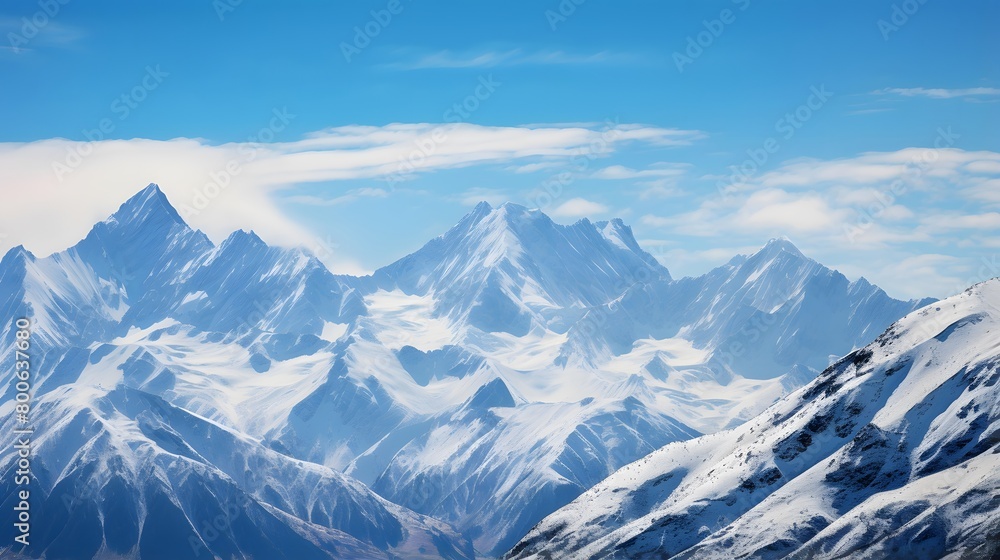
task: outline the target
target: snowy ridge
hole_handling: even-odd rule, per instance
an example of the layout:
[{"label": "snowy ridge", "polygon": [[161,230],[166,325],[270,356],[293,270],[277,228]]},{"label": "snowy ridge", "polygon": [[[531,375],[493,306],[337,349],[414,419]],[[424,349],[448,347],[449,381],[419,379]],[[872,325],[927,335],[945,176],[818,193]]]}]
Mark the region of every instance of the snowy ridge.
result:
[{"label": "snowy ridge", "polygon": [[991,558],[1000,552],[1000,363],[1000,280],[993,280],[912,314],[893,325],[873,343],[839,360],[810,384],[782,400],[751,421],[732,430],[669,445],[619,471],[540,523],[505,558],[514,559],[562,557],[585,558],[926,558],[956,557]]},{"label": "snowy ridge", "polygon": [[819,371],[829,364],[828,360],[865,344],[898,318],[933,301],[929,299],[905,302],[894,300],[864,279],[851,283],[837,271],[831,270],[804,255],[787,240],[773,240],[749,258],[741,256],[703,276],[672,281],[656,281],[634,285],[611,303],[592,310],[571,329],[562,360],[593,363],[629,352],[640,339],[681,337],[712,353],[709,362],[713,368],[756,379],[773,378],[801,365]]},{"label": "snowy ridge", "polygon": [[539,324],[560,330],[585,307],[604,303],[621,293],[640,274],[669,280],[669,273],[650,255],[640,249],[626,226],[618,221],[598,226],[586,220],[567,226],[558,225],[541,212],[510,203],[494,209],[484,202],[480,204],[456,226],[415,253],[377,271],[374,278],[378,286],[387,290],[397,288],[408,294],[436,296],[436,314],[462,320],[487,332],[506,332],[521,336]]},{"label": "snowy ridge", "polygon": [[[133,486],[146,481],[124,466],[142,463],[166,482],[119,505],[139,520],[153,501],[190,518],[176,517],[171,535],[201,535],[191,509],[204,497],[170,481],[194,479],[225,496],[239,491],[254,498],[243,510],[254,523],[228,537],[235,549],[207,542],[206,550],[226,558],[237,550],[261,555],[256,538],[279,524],[293,542],[307,541],[329,554],[328,546],[371,547],[373,557],[457,557],[502,555],[533,526],[613,472],[665,445],[741,424],[815,377],[832,359],[870,341],[857,332],[874,334],[923,302],[898,302],[863,280],[852,284],[781,240],[702,277],[673,280],[620,220],[559,225],[540,212],[512,204],[480,204],[456,226],[411,255],[364,278],[333,275],[307,251],[270,247],[253,232],[237,231],[217,246],[186,225],[154,184],[133,197],[74,248],[40,259],[19,247],[0,259],[0,307],[10,315],[34,318],[33,342],[46,349],[35,366],[36,398],[52,401],[38,424],[60,434],[63,447],[48,446],[38,458],[52,473],[41,494],[49,496],[60,479],[49,465],[79,455],[71,477],[87,488],[103,488],[111,478],[88,470],[87,462],[112,470]],[[210,431],[273,474],[262,488],[246,481],[188,426],[192,418],[223,431]],[[299,471],[317,473],[310,481],[349,488],[351,523],[337,524],[316,513],[331,506],[300,488]],[[78,520],[95,529],[92,517],[106,514],[93,492],[86,500],[97,508]],[[128,534],[125,557],[142,547],[143,528]],[[359,531],[355,519],[371,519],[370,531]],[[133,409],[133,398],[153,410]]]},{"label": "snowy ridge", "polygon": [[[292,460],[255,442],[143,392],[122,386],[110,392],[71,383],[46,394],[38,404],[36,479],[30,489],[36,498],[35,543],[28,547],[31,556],[151,558],[209,558],[222,554],[281,559],[362,557],[369,558],[471,558],[471,549],[461,549],[461,538],[443,523],[423,518],[376,496],[363,485],[318,465]],[[5,477],[3,494],[13,500],[13,476]],[[9,451],[0,461],[9,476],[13,458]],[[11,418],[2,424],[8,434],[13,428]]]}]

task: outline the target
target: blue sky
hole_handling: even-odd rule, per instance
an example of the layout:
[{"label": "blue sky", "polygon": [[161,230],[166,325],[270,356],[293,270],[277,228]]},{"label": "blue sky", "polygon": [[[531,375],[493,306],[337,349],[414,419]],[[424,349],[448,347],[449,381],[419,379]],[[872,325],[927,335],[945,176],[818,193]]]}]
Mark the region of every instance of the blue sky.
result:
[{"label": "blue sky", "polygon": [[776,236],[787,236],[807,254],[853,278],[864,275],[899,297],[945,296],[972,282],[1000,274],[1000,61],[1000,6],[994,2],[892,1],[763,2],[759,0],[663,2],[425,2],[406,0],[340,3],[243,1],[103,2],[49,1],[6,4],[0,17],[0,70],[5,78],[0,111],[0,181],[11,202],[0,211],[0,249],[20,243],[41,254],[65,248],[145,183],[157,182],[193,224],[218,241],[235,228],[255,229],[269,243],[308,245],[339,272],[369,271],[410,252],[457,221],[477,200],[510,201],[541,208],[562,223],[619,216],[632,225],[640,242],[678,276],[701,273]]}]

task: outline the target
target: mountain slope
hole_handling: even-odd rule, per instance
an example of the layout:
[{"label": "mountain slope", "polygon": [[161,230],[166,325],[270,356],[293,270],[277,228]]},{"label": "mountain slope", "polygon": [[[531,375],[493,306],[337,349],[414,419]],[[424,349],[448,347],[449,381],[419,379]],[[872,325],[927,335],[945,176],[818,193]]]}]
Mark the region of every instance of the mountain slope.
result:
[{"label": "mountain slope", "polygon": [[300,250],[270,247],[253,232],[236,231],[217,247],[201,255],[190,268],[190,273],[175,280],[155,294],[151,294],[136,303],[124,319],[126,323],[144,327],[168,317],[205,330],[236,335],[255,334],[263,332],[321,336],[327,323],[347,323],[365,311],[363,304],[350,288],[344,285],[313,256]]},{"label": "mountain slope", "polygon": [[1000,552],[1000,374],[1000,280],[993,280],[905,317],[869,345],[842,358],[810,384],[782,400],[751,421],[732,430],[669,445],[619,471],[540,523],[506,557],[512,559],[565,557],[582,558],[853,558],[864,557],[937,558],[947,555],[988,558]]},{"label": "mountain slope", "polygon": [[190,271],[189,265],[193,259],[212,248],[212,244],[204,234],[189,227],[169,202],[157,185],[151,184],[127,201],[107,219],[95,225],[85,238],[67,252],[75,254],[92,268],[98,277],[119,282],[131,302],[138,301],[144,294],[161,286]]},{"label": "mountain slope", "polygon": [[708,365],[720,373],[734,374],[753,379],[775,378],[799,366],[819,371],[827,366],[832,356],[839,356],[867,343],[896,319],[933,301],[929,299],[905,302],[894,300],[862,278],[852,284],[841,274],[809,259],[787,240],[775,239],[750,257],[739,256],[703,276],[672,281],[656,281],[633,285],[613,302],[590,311],[570,331],[562,359],[594,362],[630,352],[638,340],[680,337],[709,352]]},{"label": "mountain slope", "polygon": [[372,277],[379,287],[388,291],[399,289],[408,294],[437,296],[435,313],[474,325],[484,331],[524,335],[535,325],[540,324],[563,331],[583,307],[602,304],[617,296],[632,283],[653,278],[670,279],[668,271],[637,245],[629,228],[619,220],[597,224],[584,220],[570,226],[558,225],[541,212],[510,203],[494,209],[484,201],[454,227],[416,252],[376,272]]},{"label": "mountain slope", "polygon": [[[306,251],[269,246],[252,232],[236,231],[216,247],[182,222],[154,184],[133,197],[75,248],[39,260],[20,248],[0,260],[1,307],[14,316],[32,316],[35,343],[45,348],[34,366],[35,398],[69,399],[58,409],[95,427],[119,420],[128,445],[99,448],[121,464],[175,464],[160,479],[178,476],[230,495],[229,477],[278,521],[255,517],[247,538],[275,522],[320,548],[349,544],[405,557],[422,538],[379,541],[374,537],[398,524],[437,543],[420,554],[466,553],[469,541],[484,555],[502,554],[531,527],[615,471],[662,446],[740,424],[817,375],[839,344],[851,349],[867,342],[851,334],[897,318],[917,302],[897,302],[863,280],[853,283],[803,256],[789,242],[778,242],[702,277],[676,280],[639,245],[622,221],[557,225],[540,212],[509,204],[494,208],[483,203],[448,232],[407,257],[363,279],[333,275]],[[225,430],[225,443],[275,466],[265,493],[247,486],[196,434],[173,425],[145,432],[147,414],[110,395],[159,399],[173,420],[187,414]],[[350,516],[375,520],[370,532],[321,520],[288,495],[307,498],[294,472],[316,468],[333,485],[355,488],[359,481],[407,512],[355,493]],[[166,496],[188,516],[192,500],[205,501],[171,482],[123,503],[126,511],[142,511],[155,496]],[[66,437],[64,449],[46,448],[42,461],[98,444],[94,439]],[[85,486],[103,484],[87,472],[71,471]],[[766,363],[783,363],[781,371],[752,378]],[[437,530],[421,514],[454,524],[461,537],[443,524]],[[754,351],[770,344],[781,351],[756,360]],[[79,402],[64,396],[69,391],[92,396]],[[46,418],[48,429],[60,430],[56,418]],[[99,464],[97,452],[80,457]]]},{"label": "mountain slope", "polygon": [[[360,483],[334,470],[281,455],[247,434],[266,431],[304,397],[330,358],[327,323],[364,313],[363,302],[313,258],[299,251],[270,248],[252,234],[238,232],[217,248],[183,222],[154,184],[137,194],[72,249],[40,259],[17,247],[0,260],[1,308],[7,316],[32,319],[32,420],[36,436],[33,448],[33,546],[22,552],[28,557],[200,558],[204,557],[331,558],[472,558],[472,546],[449,526],[383,500]],[[7,502],[15,498],[13,436],[8,428],[0,469],[6,476],[0,495]],[[6,428],[13,427],[13,385],[9,385],[2,406]],[[4,326],[3,339],[11,343],[13,320]],[[13,354],[4,354],[1,362],[12,369]]]},{"label": "mountain slope", "polygon": [[496,552],[509,548],[546,514],[596,484],[633,457],[641,456],[669,442],[686,440],[699,434],[668,416],[650,409],[636,398],[589,400],[578,403],[532,403],[516,407],[506,388],[499,379],[480,390],[462,409],[442,421],[438,426],[405,445],[371,487],[382,496],[467,529],[480,550]]},{"label": "mountain slope", "polygon": [[[292,559],[309,558],[472,558],[471,548],[445,524],[418,516],[375,495],[363,485],[329,469],[285,457],[223,427],[175,407],[152,395],[122,385],[110,392],[90,385],[68,384],[47,393],[37,402],[33,420],[37,435],[33,443],[33,544],[22,552],[31,557],[87,558],[98,557],[185,559],[223,557]],[[5,505],[13,507],[16,452],[10,450],[0,457]],[[12,413],[2,425],[9,435],[14,425]],[[12,450],[13,435],[4,437],[5,449]],[[13,542],[12,526],[3,532]]]}]

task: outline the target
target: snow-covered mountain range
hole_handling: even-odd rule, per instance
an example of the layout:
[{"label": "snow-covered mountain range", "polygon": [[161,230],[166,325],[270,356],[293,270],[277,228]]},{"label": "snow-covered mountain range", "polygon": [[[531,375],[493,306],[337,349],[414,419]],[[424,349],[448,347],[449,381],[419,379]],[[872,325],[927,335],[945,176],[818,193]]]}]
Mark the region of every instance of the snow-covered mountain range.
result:
[{"label": "snow-covered mountain range", "polygon": [[574,558],[705,558],[897,558],[904,559],[969,558],[991,559],[1000,556],[1000,280],[994,279],[905,317],[863,349],[851,353],[825,370],[817,379],[769,408],[760,416],[734,429],[667,446],[622,469],[540,523],[505,557],[509,559]]},{"label": "snow-covered mountain range", "polygon": [[[932,301],[896,301],[863,279],[854,282],[804,256],[787,240],[775,240],[753,255],[739,257],[701,277],[676,279],[639,245],[622,221],[558,225],[536,209],[481,204],[446,233],[399,261],[362,278],[332,274],[309,252],[268,246],[252,232],[236,232],[217,246],[185,223],[156,186],[150,184],[69,250],[40,259],[19,246],[0,259],[0,309],[5,317],[32,317],[36,445],[37,539],[26,552],[31,557],[242,557],[337,558],[464,558],[504,554],[541,520],[617,471],[662,447],[745,424],[777,400],[802,387],[839,357],[865,345],[896,320]],[[13,499],[12,386],[0,406],[4,508]],[[0,328],[8,347],[13,338],[13,322]]]}]

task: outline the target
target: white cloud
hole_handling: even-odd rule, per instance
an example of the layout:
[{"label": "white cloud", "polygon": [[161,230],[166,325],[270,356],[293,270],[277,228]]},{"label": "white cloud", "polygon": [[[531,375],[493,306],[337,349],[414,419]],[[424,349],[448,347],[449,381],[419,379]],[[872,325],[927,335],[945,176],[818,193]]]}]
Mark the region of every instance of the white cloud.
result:
[{"label": "white cloud", "polygon": [[649,178],[678,177],[684,175],[691,166],[687,164],[661,162],[643,170],[638,170],[619,165],[613,165],[595,171],[591,177],[597,179],[618,180]]},{"label": "white cloud", "polygon": [[986,178],[976,181],[971,185],[964,189],[961,194],[969,199],[994,205],[1000,205],[1000,178]]},{"label": "white cloud", "polygon": [[692,166],[686,163],[659,162],[652,164],[649,168],[639,170],[619,165],[613,165],[599,169],[591,174],[591,178],[607,180],[635,180],[635,184],[643,188],[638,193],[640,199],[644,200],[656,198],[668,198],[682,195],[683,191],[679,187],[678,182],[689,170]]},{"label": "white cloud", "polygon": [[389,191],[382,188],[373,188],[367,187],[365,188],[353,189],[342,195],[330,198],[311,195],[295,195],[284,198],[286,201],[295,203],[319,206],[332,206],[349,203],[362,198],[386,198],[390,195]]},{"label": "white cloud", "polygon": [[[707,249],[691,249],[687,247],[676,247],[672,248],[662,245],[653,245],[654,250],[650,252],[675,275],[680,271],[696,271],[696,275],[729,262],[735,256],[741,254],[745,255],[752,254],[761,249],[760,245],[727,246],[714,247]],[[650,246],[647,240],[639,240],[640,245],[648,250]]]},{"label": "white cloud", "polygon": [[676,180],[660,179],[653,181],[641,182],[640,185],[644,187],[639,193],[639,199],[644,200],[659,198],[668,198],[680,196],[686,193],[678,187]]},{"label": "white cloud", "polygon": [[608,207],[599,203],[581,198],[573,198],[561,204],[550,213],[552,217],[565,218],[579,218],[602,214],[609,211]]},{"label": "white cloud", "polygon": [[858,188],[876,186],[883,190],[885,185],[892,181],[903,181],[907,189],[938,189],[959,184],[967,186],[982,180],[981,175],[1000,173],[1000,153],[987,151],[969,151],[953,148],[908,148],[893,152],[868,152],[852,158],[829,160],[798,160],[790,162],[749,182],[751,186],[758,185],[765,187],[796,187],[814,189],[820,187]]},{"label": "white cloud", "polygon": [[515,173],[521,174],[526,173],[532,173],[546,170],[561,166],[565,164],[565,162],[556,160],[558,161],[544,161],[514,166],[510,169]]},{"label": "white cloud", "polygon": [[[858,271],[898,296],[948,296],[962,280],[957,265],[992,253],[1000,226],[1000,178],[1000,153],[947,148],[939,149],[909,148],[893,152],[865,153],[855,157],[832,160],[800,160],[788,162],[763,175],[750,178],[740,189],[723,195],[712,193],[696,207],[670,215],[646,214],[639,221],[655,233],[687,237],[699,246],[729,244],[732,239],[761,240],[787,234],[815,251],[811,256],[825,263],[847,263],[844,269]],[[956,261],[918,259],[925,253],[940,253],[943,246],[954,249]],[[951,262],[955,266],[934,268]]]},{"label": "white cloud", "polygon": [[846,114],[854,116],[882,113],[883,112],[892,111],[892,108],[883,107],[881,108],[867,108],[852,110],[847,111]]},{"label": "white cloud", "polygon": [[894,204],[884,208],[881,212],[880,217],[881,219],[889,221],[898,221],[912,219],[917,215],[913,211],[906,207],[898,204]]},{"label": "white cloud", "polygon": [[[922,254],[902,259],[897,262],[890,262],[876,277],[903,279],[920,279],[920,293],[908,286],[906,282],[896,282],[900,291],[911,297],[925,297],[928,293],[949,294],[960,292],[972,284],[984,279],[974,278],[970,276],[968,267],[964,265],[962,259],[950,255],[936,254]],[[965,272],[964,276],[954,274]]]},{"label": "white cloud", "polygon": [[639,57],[629,54],[604,51],[589,53],[574,53],[561,50],[539,50],[531,51],[520,48],[466,51],[443,50],[431,52],[422,52],[409,49],[398,49],[394,54],[395,61],[386,65],[392,68],[405,70],[440,69],[491,68],[501,66],[539,65],[566,65],[619,64],[637,61]]},{"label": "white cloud", "polygon": [[[567,161],[596,142],[603,142],[611,153],[631,141],[658,145],[691,142],[699,132],[620,124],[610,135],[603,127],[490,127],[467,124],[392,124],[384,126],[345,126],[318,131],[300,140],[255,145],[234,143],[214,145],[198,139],[150,140],[110,140],[91,143],[54,139],[23,143],[0,143],[0,180],[6,201],[0,207],[0,252],[20,243],[40,255],[62,250],[81,239],[94,223],[107,217],[126,199],[152,181],[159,185],[192,226],[203,230],[217,242],[236,229],[254,229],[268,242],[286,246],[312,243],[312,234],[276,207],[277,194],[302,184],[358,179],[404,179],[422,173],[481,164],[511,164],[523,159],[547,158]],[[390,182],[365,190],[329,189],[329,194],[313,200],[298,198],[301,203],[342,204],[361,197],[380,196],[394,187]],[[60,175],[54,167],[66,166]]]},{"label": "white cloud", "polygon": [[991,160],[982,159],[973,161],[966,164],[966,170],[973,173],[986,174],[1000,174],[1000,160],[994,159]]},{"label": "white cloud", "polygon": [[994,212],[981,214],[972,214],[940,213],[924,218],[923,222],[929,231],[943,232],[949,230],[967,230],[1000,231],[1000,213]]},{"label": "white cloud", "polygon": [[752,193],[732,217],[731,227],[738,231],[763,232],[776,235],[788,233],[808,233],[829,231],[848,217],[845,210],[832,208],[822,196],[815,194],[792,194],[779,189],[766,189]]},{"label": "white cloud", "polygon": [[[913,195],[947,197],[955,204],[973,205],[980,202],[1000,201],[995,191],[1000,153],[949,148],[937,149],[907,148],[894,152],[865,153],[856,157],[831,160],[795,160],[748,181],[742,189],[727,196],[712,196],[694,210],[666,217],[646,216],[646,223],[668,228],[687,235],[710,236],[786,229],[791,232],[811,232],[843,241],[845,227],[864,226],[864,235],[851,241],[881,247],[886,241],[924,240],[933,232],[928,228],[917,228],[917,209],[922,224],[952,224],[947,228],[988,229],[997,227],[996,213],[947,212],[936,205],[927,206],[911,200]],[[901,223],[897,229],[887,229],[894,222]],[[940,231],[946,226],[938,225],[935,231]]]},{"label": "white cloud", "polygon": [[893,94],[908,97],[924,97],[936,99],[948,99],[960,97],[981,96],[996,96],[1000,95],[1000,89],[989,87],[961,88],[956,89],[934,88],[926,88],[918,87],[916,88],[885,88],[872,92],[881,95]]},{"label": "white cloud", "polygon": [[0,16],[0,35],[7,44],[0,47],[3,51],[18,56],[34,52],[37,48],[44,47],[65,48],[71,46],[86,35],[82,29],[56,21],[54,17],[45,17],[45,24],[40,26],[30,21],[32,17],[18,18],[6,16]]}]

